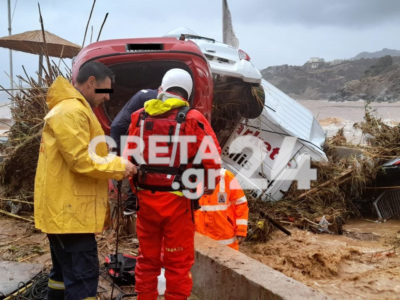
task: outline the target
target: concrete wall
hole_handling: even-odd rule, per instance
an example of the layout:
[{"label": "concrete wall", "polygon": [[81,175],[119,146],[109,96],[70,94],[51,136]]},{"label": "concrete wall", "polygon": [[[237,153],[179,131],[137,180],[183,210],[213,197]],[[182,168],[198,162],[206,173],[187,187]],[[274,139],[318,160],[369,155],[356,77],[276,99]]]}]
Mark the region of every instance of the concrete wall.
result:
[{"label": "concrete wall", "polygon": [[297,281],[245,255],[226,246],[221,245],[207,237],[200,234],[196,233],[195,241],[196,253],[196,259],[195,264],[192,269],[193,279],[193,292],[200,300],[224,300],[228,299],[233,300],[240,299],[253,300],[276,299],[329,299],[329,298]]}]

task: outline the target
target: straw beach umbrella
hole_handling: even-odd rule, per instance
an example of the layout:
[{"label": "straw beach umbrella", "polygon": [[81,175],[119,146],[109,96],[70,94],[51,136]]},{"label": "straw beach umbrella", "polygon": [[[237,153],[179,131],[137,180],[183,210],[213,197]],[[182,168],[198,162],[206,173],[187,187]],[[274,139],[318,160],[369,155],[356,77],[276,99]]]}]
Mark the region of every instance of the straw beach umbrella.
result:
[{"label": "straw beach umbrella", "polygon": [[[29,53],[41,55],[45,54],[44,51],[44,46],[43,35],[41,30],[35,30],[9,36],[1,37],[0,40],[0,47],[2,47],[10,49]],[[81,47],[58,36],[47,31],[45,31],[45,38],[47,46],[47,54],[50,56],[62,58],[71,58],[77,55],[81,48]]]},{"label": "straw beach umbrella", "polygon": [[50,56],[62,58],[72,58],[78,54],[81,48],[81,47],[56,35],[44,30],[35,30],[33,31],[28,31],[23,33],[6,36],[0,38],[0,47],[2,47],[10,49],[39,55],[39,82],[41,80],[43,56],[47,57]]}]

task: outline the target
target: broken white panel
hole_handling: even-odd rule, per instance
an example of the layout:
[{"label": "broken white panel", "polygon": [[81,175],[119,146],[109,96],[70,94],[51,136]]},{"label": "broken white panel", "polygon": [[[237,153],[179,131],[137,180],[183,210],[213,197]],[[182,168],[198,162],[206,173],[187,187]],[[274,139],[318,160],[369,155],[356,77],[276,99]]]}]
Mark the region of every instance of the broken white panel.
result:
[{"label": "broken white panel", "polygon": [[[262,129],[255,127],[258,118],[251,120],[243,120],[236,128],[225,145],[222,152],[222,157],[225,167],[231,170],[237,177],[243,189],[252,191],[254,197],[258,197],[266,193],[271,195],[271,189],[284,185],[277,190],[287,190],[290,186],[291,182],[277,182],[277,178],[281,176],[287,166],[287,163],[283,166],[277,163],[280,150],[286,136],[272,123],[265,120],[262,123]],[[302,144],[296,141],[295,145],[290,152],[290,160],[302,148]],[[247,136],[251,136],[255,139],[257,138],[263,142],[255,147],[256,142],[242,140]],[[243,148],[231,147],[234,142],[242,143]],[[273,200],[279,200],[281,197],[272,195]]]},{"label": "broken white panel", "polygon": [[314,160],[327,160],[325,153],[323,151],[322,147],[325,141],[325,134],[319,123],[314,117],[310,111],[295,100],[265,80],[263,78],[262,83],[265,95],[265,103],[264,110],[261,117],[265,118],[280,128],[282,132],[291,136],[297,137],[301,143],[305,145],[312,152],[310,154]]},{"label": "broken white panel", "polygon": [[[262,114],[254,119],[242,119],[223,148],[222,157],[225,167],[235,173],[242,187],[252,191],[254,197],[259,197],[264,200],[275,201],[282,199],[292,182],[290,169],[298,168],[306,155],[316,161],[327,161],[326,156],[322,148],[325,138],[324,132],[318,122],[308,110],[291,98],[264,80],[262,83],[266,97],[266,102]],[[241,151],[230,149],[236,139],[248,135],[258,138],[262,141],[257,148],[247,142]],[[282,152],[282,145],[285,152],[290,154],[282,166],[282,160],[279,164],[278,154]],[[285,144],[285,137],[295,137],[296,141],[288,150]],[[249,169],[254,172],[249,175]],[[238,153],[231,153],[234,150]]]}]

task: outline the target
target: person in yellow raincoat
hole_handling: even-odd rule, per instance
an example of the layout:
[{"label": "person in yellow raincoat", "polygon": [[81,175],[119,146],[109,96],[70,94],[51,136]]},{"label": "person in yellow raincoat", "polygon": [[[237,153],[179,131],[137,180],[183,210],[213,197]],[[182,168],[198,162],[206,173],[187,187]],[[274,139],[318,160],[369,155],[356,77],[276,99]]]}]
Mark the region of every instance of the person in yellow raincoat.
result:
[{"label": "person in yellow raincoat", "polygon": [[248,203],[245,195],[234,175],[228,170],[222,168],[220,180],[212,194],[209,195],[205,194],[199,199],[200,209],[195,211],[195,227],[196,231],[218,241],[220,244],[227,245],[232,248],[238,250],[239,244],[247,235],[248,215]]},{"label": "person in yellow raincoat", "polygon": [[[35,178],[34,205],[35,226],[47,234],[50,244],[51,255],[53,263],[48,285],[48,299],[95,299],[98,285],[99,265],[97,254],[97,245],[94,233],[103,231],[108,205],[107,180],[111,178],[119,180],[137,173],[134,165],[118,156],[109,156],[103,130],[92,109],[109,99],[113,75],[109,68],[98,62],[89,62],[80,69],[74,87],[64,77],[58,77],[49,88],[46,100],[49,110],[46,116],[40,146],[38,164]],[[90,150],[91,141],[97,137],[103,140],[95,146],[95,152]]]}]

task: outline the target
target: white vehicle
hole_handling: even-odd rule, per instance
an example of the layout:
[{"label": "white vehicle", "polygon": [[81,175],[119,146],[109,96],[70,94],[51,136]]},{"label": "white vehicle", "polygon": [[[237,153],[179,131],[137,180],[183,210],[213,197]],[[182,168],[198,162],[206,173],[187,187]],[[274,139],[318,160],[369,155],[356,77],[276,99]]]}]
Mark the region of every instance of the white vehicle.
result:
[{"label": "white vehicle", "polygon": [[[244,189],[251,189],[253,196],[270,201],[276,201],[281,199],[289,188],[293,180],[288,174],[294,169],[300,166],[307,156],[316,161],[327,160],[326,156],[322,149],[325,139],[324,131],[309,110],[262,78],[261,74],[251,62],[249,57],[244,51],[208,38],[199,36],[194,32],[185,28],[179,28],[168,33],[167,36],[190,40],[196,43],[208,60],[214,77],[214,105],[212,123],[223,149],[222,156],[225,167],[234,172]],[[232,152],[231,146],[235,138],[251,135],[262,140],[258,145],[244,145],[237,154]],[[276,162],[279,153],[284,140],[288,136],[297,138],[289,153],[288,162],[283,165]],[[249,167],[254,171],[252,175],[248,173]]]}]

